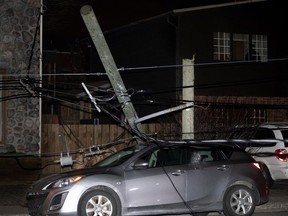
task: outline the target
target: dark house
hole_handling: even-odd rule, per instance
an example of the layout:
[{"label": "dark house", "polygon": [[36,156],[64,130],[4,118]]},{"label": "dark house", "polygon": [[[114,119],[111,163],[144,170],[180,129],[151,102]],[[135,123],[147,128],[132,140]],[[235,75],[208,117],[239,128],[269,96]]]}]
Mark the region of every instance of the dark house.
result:
[{"label": "dark house", "polygon": [[[106,33],[105,35],[118,67],[131,68],[136,68],[122,73],[127,85],[137,89],[158,88],[176,87],[175,80],[177,75],[175,68],[155,67],[152,66],[174,66],[181,65],[184,58],[192,58],[195,53],[195,68],[196,95],[207,95],[260,96],[287,96],[286,71],[288,51],[287,33],[284,29],[287,22],[287,16],[284,7],[272,1],[241,1],[230,3],[175,10],[157,17],[135,23]],[[141,69],[141,67],[152,67],[146,70]],[[93,71],[97,69],[91,65]],[[95,55],[90,58],[95,59]]]},{"label": "dark house", "polygon": [[[132,88],[135,93],[142,92],[142,99],[136,94],[132,97],[141,116],[164,108],[174,106],[180,102],[182,85],[182,59],[191,59],[195,54],[195,95],[196,99],[203,96],[210,97],[211,102],[217,98],[224,97],[229,98],[250,97],[250,100],[242,101],[242,104],[254,104],[254,98],[266,98],[265,104],[275,106],[279,104],[273,102],[273,98],[285,98],[288,94],[287,78],[288,48],[287,34],[284,29],[287,22],[287,14],[283,5],[274,1],[243,1],[174,10],[168,13],[138,22],[104,33],[118,68],[123,68],[121,74],[128,89]],[[94,71],[100,68],[96,61],[97,57],[96,51],[92,48],[90,70]],[[262,102],[258,102],[258,108],[266,109]],[[140,101],[148,106],[139,107]],[[153,102],[154,106],[148,105],[148,101]],[[271,99],[268,103],[267,97]],[[281,105],[286,104],[285,100]]]},{"label": "dark house", "polygon": [[[238,1],[227,3],[180,9],[143,20],[106,32],[105,37],[115,61],[134,104],[136,111],[140,117],[165,109],[176,106],[182,102],[182,88],[195,88],[195,103],[205,107],[209,106],[209,115],[200,110],[196,111],[195,121],[208,124],[216,119],[220,126],[244,123],[257,123],[265,121],[288,121],[288,114],[286,110],[288,103],[286,98],[288,94],[287,79],[288,47],[287,34],[285,28],[287,21],[287,14],[283,5],[275,1],[254,0],[250,1]],[[104,72],[103,68],[91,39],[87,38],[80,41],[81,48],[86,57],[85,71],[94,72]],[[191,58],[195,57],[195,79],[194,86],[182,86],[182,60]],[[86,81],[95,83],[106,78],[92,76]],[[95,113],[94,118],[100,118],[99,124],[106,123],[102,115]],[[210,120],[203,120],[204,115]],[[239,114],[234,114],[237,108]]]}]

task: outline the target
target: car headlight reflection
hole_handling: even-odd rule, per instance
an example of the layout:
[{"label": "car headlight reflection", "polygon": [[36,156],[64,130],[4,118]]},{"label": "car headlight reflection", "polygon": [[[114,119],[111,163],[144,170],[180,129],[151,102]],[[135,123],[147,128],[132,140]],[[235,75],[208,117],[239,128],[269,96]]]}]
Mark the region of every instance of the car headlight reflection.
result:
[{"label": "car headlight reflection", "polygon": [[57,188],[63,188],[68,186],[78,181],[84,177],[85,176],[74,176],[72,177],[68,177],[60,179],[57,180],[49,184],[43,188],[43,190]]}]

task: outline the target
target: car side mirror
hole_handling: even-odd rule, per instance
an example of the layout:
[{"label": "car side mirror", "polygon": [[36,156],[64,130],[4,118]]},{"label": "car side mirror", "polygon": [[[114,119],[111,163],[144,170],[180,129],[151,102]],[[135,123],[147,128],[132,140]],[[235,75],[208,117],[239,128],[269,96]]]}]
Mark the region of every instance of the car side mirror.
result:
[{"label": "car side mirror", "polygon": [[138,159],[134,164],[133,167],[136,169],[146,169],[148,166],[149,165],[148,162],[142,159]]}]

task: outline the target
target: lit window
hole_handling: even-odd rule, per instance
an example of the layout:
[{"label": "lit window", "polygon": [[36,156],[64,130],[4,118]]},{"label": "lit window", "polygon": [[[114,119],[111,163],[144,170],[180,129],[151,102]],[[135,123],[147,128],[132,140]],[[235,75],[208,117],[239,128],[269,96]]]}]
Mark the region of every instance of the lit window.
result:
[{"label": "lit window", "polygon": [[214,60],[219,61],[229,61],[231,60],[230,45],[230,33],[222,32],[215,32],[213,35],[213,56]]},{"label": "lit window", "polygon": [[264,62],[268,61],[268,56],[267,35],[253,35],[236,33],[232,34],[225,32],[213,32],[213,59],[216,61],[251,61]]},{"label": "lit window", "polygon": [[267,36],[265,35],[252,35],[252,56],[251,54],[252,59],[257,61],[266,62],[268,59],[267,55],[268,51],[267,46]]}]

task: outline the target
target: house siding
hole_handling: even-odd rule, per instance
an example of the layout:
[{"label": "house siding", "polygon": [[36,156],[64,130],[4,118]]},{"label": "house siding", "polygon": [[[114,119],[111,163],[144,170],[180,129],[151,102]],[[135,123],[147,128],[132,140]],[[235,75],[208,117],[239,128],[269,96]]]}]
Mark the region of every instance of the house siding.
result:
[{"label": "house siding", "polygon": [[[195,99],[202,108],[195,109],[195,133],[197,138],[203,139],[216,139],[220,138],[223,139],[227,138],[231,129],[236,126],[253,125],[257,126],[258,125],[265,122],[288,122],[288,110],[287,112],[288,99],[283,97],[257,97],[245,96],[241,97],[233,96],[196,96]],[[259,116],[259,111],[262,112],[263,116]]]},{"label": "house siding", "polygon": [[[267,1],[252,3],[201,10],[181,12],[175,12],[179,20],[178,25],[179,51],[178,64],[184,58],[192,58],[195,54],[195,86],[209,85],[214,87],[199,88],[195,89],[195,95],[209,95],[220,96],[224,95],[237,96],[259,96],[284,97],[288,96],[287,82],[288,78],[287,72],[288,60],[286,59],[288,55],[287,50],[288,45],[287,34],[280,30],[287,24],[287,14],[281,5],[275,2]],[[268,62],[239,62],[233,61],[221,62],[213,60],[213,32],[222,32],[246,34],[252,35],[253,34],[267,35],[268,39]],[[233,86],[236,81],[238,83]]]},{"label": "house siding", "polygon": [[287,108],[288,102],[288,98],[284,97],[255,97],[247,96],[243,97],[231,96],[197,96],[196,99],[197,101],[204,102],[207,104],[212,103],[224,104],[228,104],[232,106],[235,105],[243,105],[243,107],[248,106],[248,105],[253,108],[261,108],[266,109],[270,112],[267,116],[267,122],[286,121],[288,122],[288,112]]}]

